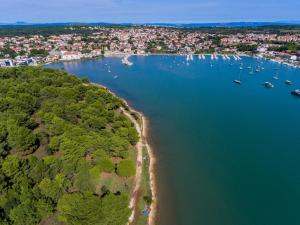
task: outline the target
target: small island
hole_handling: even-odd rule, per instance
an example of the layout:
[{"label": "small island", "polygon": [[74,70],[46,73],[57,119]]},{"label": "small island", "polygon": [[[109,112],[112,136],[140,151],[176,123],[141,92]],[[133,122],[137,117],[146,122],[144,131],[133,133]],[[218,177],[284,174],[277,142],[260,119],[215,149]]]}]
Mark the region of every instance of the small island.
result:
[{"label": "small island", "polygon": [[149,164],[149,148],[142,131],[144,120],[139,113],[132,111],[125,102],[114,95],[105,88],[91,84],[88,80],[75,77],[60,69],[52,69],[37,67],[17,67],[0,69],[0,155],[0,177],[1,193],[0,197],[1,225],[11,225],[38,224],[42,225],[59,224],[75,225],[120,224],[147,224],[152,198],[150,183]]}]

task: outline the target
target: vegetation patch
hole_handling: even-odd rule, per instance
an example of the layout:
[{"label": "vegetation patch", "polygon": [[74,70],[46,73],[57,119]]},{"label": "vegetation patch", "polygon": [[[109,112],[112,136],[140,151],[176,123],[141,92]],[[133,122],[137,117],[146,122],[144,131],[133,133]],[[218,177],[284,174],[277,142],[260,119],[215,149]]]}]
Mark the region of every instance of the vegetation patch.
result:
[{"label": "vegetation patch", "polygon": [[[120,110],[123,102],[103,88],[96,87],[73,76],[62,70],[52,69],[45,69],[38,67],[17,67],[19,68],[0,69],[0,190],[0,225],[9,225],[60,224],[76,225],[83,224],[89,225],[106,224],[122,225],[127,223],[130,212],[129,207],[130,183],[133,178],[126,178],[135,175],[135,166],[130,157],[138,139],[138,135],[131,121]],[[112,160],[119,158],[119,162],[116,166]],[[101,174],[110,174],[104,179]]]},{"label": "vegetation patch", "polygon": [[117,174],[120,176],[125,177],[129,177],[134,175],[135,173],[135,165],[133,161],[131,160],[122,160],[117,166]]}]

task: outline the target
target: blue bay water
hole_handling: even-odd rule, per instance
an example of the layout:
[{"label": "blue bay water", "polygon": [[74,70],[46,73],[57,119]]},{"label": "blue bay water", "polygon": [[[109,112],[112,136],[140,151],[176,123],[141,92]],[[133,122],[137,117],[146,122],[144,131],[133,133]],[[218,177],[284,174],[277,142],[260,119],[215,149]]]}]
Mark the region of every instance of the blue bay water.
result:
[{"label": "blue bay water", "polygon": [[[300,70],[284,66],[268,61],[245,57],[240,61],[206,60],[195,59],[187,65],[184,56],[154,56],[142,57],[134,56],[129,59],[135,64],[130,67],[123,66],[120,59],[110,58],[52,64],[47,67],[65,68],[68,72],[81,76],[87,76],[90,80],[104,85],[125,99],[136,109],[144,113],[150,121],[150,140],[158,158],[157,173],[159,194],[158,225],[293,225],[300,224],[300,98],[289,95],[293,89],[300,88]],[[247,68],[250,64],[254,66],[260,65],[266,68],[260,72],[250,75]],[[268,89],[263,86],[264,81],[270,81],[276,86],[272,89]],[[274,67],[279,67],[278,73],[279,81],[271,80],[275,73]],[[231,82],[240,77],[242,82],[240,86]],[[288,86],[283,82],[287,79],[293,81],[293,85]],[[241,61],[244,66],[244,70],[239,69]]]}]

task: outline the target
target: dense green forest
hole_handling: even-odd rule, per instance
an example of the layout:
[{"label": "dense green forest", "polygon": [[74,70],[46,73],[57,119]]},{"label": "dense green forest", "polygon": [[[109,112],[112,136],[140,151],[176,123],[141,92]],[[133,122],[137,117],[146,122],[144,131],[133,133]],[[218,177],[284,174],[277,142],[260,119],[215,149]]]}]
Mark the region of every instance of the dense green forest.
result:
[{"label": "dense green forest", "polygon": [[[95,32],[94,30],[85,28],[90,27],[100,27],[125,29],[131,27],[137,28],[145,26],[129,25],[95,24],[52,24],[44,25],[28,25],[24,26],[8,25],[0,25],[0,37],[15,36],[44,35],[43,36],[57,35],[66,34],[74,34],[89,35]],[[202,32],[214,34],[223,34],[225,35],[241,33],[247,33],[251,32],[256,33],[263,33],[286,34],[300,34],[300,25],[270,25],[268,26],[257,26],[251,27],[247,26],[243,27],[222,27],[218,26],[212,27],[166,27],[167,29],[174,30],[178,30],[184,32]]]},{"label": "dense green forest", "polygon": [[132,123],[122,112],[120,108],[124,103],[105,89],[92,85],[85,79],[80,79],[62,70],[36,67],[20,67],[14,68],[0,69],[0,196],[0,225],[9,225],[61,224],[70,225],[119,225],[127,223],[130,212],[128,206],[131,189],[130,184],[135,173],[134,154],[134,146],[138,139],[138,135]]}]

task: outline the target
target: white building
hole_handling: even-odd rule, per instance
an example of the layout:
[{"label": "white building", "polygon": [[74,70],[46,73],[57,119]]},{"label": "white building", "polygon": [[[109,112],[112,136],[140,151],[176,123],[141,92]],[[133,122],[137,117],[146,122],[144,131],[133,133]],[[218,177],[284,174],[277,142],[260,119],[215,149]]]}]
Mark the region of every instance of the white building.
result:
[{"label": "white building", "polygon": [[0,67],[13,67],[14,65],[13,60],[9,59],[0,59]]},{"label": "white building", "polygon": [[81,59],[82,56],[80,52],[74,51],[62,51],[61,54],[61,60],[67,60],[65,61],[72,60],[76,60]]},{"label": "white building", "polygon": [[257,50],[258,52],[263,53],[267,52],[268,49],[265,47],[258,47]]},{"label": "white building", "polygon": [[297,60],[297,56],[295,55],[296,56],[291,56],[291,58],[289,59],[293,60]]}]

